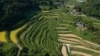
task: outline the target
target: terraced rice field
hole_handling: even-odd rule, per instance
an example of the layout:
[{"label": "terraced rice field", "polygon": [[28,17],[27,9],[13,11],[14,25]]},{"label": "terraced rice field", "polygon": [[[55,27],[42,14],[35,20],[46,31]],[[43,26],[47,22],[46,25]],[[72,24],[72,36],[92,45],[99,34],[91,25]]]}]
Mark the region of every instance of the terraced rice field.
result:
[{"label": "terraced rice field", "polygon": [[[65,18],[63,22],[63,19],[61,23],[60,21],[56,29],[58,30],[58,41],[62,43],[63,45],[63,43],[67,45],[67,44],[71,44],[70,48],[71,52],[69,55],[76,56],[100,56],[100,45],[93,43],[89,41],[85,40],[78,36],[73,33],[71,32],[73,31],[71,31],[67,28],[71,27],[66,25],[71,23],[67,22],[69,20],[66,19],[65,21]],[[68,48],[67,46],[66,48],[62,47],[62,50],[64,48],[64,50],[62,52],[66,53],[65,52],[65,49]],[[66,56],[67,55],[62,53],[64,55],[62,56]],[[69,51],[66,52],[67,54],[68,52]]]},{"label": "terraced rice field", "polygon": [[[29,18],[29,22],[25,24],[25,25],[20,28],[16,30],[11,31],[10,35],[10,39],[12,42],[17,44],[18,47],[19,45],[19,49],[26,48],[28,49],[28,53],[27,55],[31,56],[29,55],[39,56],[34,54],[36,53],[34,52],[38,53],[42,53],[41,56],[45,56],[46,53],[49,53],[50,55],[51,56],[56,56],[60,55],[61,56],[61,52],[62,54],[64,56],[70,56],[68,55],[77,56],[100,56],[100,45],[93,43],[89,41],[85,40],[78,36],[73,33],[70,29],[71,26],[70,26],[73,22],[72,20],[64,19],[63,18],[63,17],[58,16],[62,14],[56,14],[56,12],[54,17],[54,11],[53,13],[50,11],[42,11],[41,13],[35,16],[30,19]],[[5,32],[0,32],[0,37],[3,39],[0,39],[0,41],[2,41],[7,42],[5,38],[6,38],[5,36]],[[68,50],[68,46],[66,46],[68,44],[70,44],[69,49],[70,47],[71,52],[69,54]],[[61,51],[60,50],[60,46],[64,44],[62,43],[66,44],[66,45],[65,45],[61,47]],[[19,55],[18,53],[17,55]]]},{"label": "terraced rice field", "polygon": [[[10,38],[14,43],[17,43],[16,34],[17,32],[21,30],[21,29],[25,27],[25,25],[23,26],[22,27],[15,30],[11,31]],[[0,41],[7,42],[5,35],[7,33],[4,31],[2,32],[0,32]]]},{"label": "terraced rice field", "polygon": [[[33,17],[33,19],[32,18],[29,20],[29,22],[20,28],[16,30],[11,31],[11,33],[10,33],[10,39],[13,43],[17,44],[17,46],[19,46],[20,49],[25,47],[25,48],[28,48],[30,54],[27,55],[33,55],[34,53],[30,53],[30,52],[36,52],[36,51],[39,51],[38,53],[44,52],[42,53],[42,56],[45,56],[46,53],[49,53],[51,56],[58,56],[61,53],[59,52],[59,44],[57,43],[58,41],[57,41],[57,33],[55,29],[57,23],[56,21],[56,19],[55,19],[56,17],[54,17],[52,18],[52,16],[49,16],[49,18],[45,17],[45,15],[42,14],[47,12],[41,12],[41,14],[39,14],[34,17]],[[3,38],[7,38],[3,35]],[[51,19],[49,19],[51,17]],[[54,50],[53,52],[52,50]],[[37,18],[35,19],[35,18]],[[19,54],[18,55],[19,55]]]}]

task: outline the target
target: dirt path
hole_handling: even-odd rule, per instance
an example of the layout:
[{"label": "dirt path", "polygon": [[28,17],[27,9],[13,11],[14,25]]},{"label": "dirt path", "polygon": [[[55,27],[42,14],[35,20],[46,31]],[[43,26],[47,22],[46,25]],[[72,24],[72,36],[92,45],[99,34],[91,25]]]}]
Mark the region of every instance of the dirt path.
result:
[{"label": "dirt path", "polygon": [[68,53],[67,50],[66,46],[64,45],[63,44],[61,51],[62,55],[64,56],[68,56],[68,54],[66,53]]},{"label": "dirt path", "polygon": [[91,54],[87,54],[82,52],[74,51],[70,52],[73,54],[71,55],[75,55],[84,56],[93,56]]},{"label": "dirt path", "polygon": [[77,48],[78,48],[91,51],[93,52],[100,53],[100,51],[99,51],[92,49],[79,45],[80,46],[76,45],[78,46],[72,46],[70,47]]},{"label": "dirt path", "polygon": [[67,43],[75,45],[78,45],[82,43],[72,41],[68,41],[60,39],[57,40],[63,43]]},{"label": "dirt path", "polygon": [[83,39],[73,34],[58,34],[58,36],[63,36],[70,37],[74,37],[79,39]]},{"label": "dirt path", "polygon": [[63,37],[59,37],[59,39],[63,39],[67,41],[73,41],[77,42],[82,43],[80,40],[72,38]]},{"label": "dirt path", "polygon": [[84,42],[90,45],[95,46],[100,48],[100,45],[97,44],[86,40],[83,40]]},{"label": "dirt path", "polygon": [[20,56],[21,55],[22,47],[18,44],[15,45],[19,48],[17,55],[18,56]]}]

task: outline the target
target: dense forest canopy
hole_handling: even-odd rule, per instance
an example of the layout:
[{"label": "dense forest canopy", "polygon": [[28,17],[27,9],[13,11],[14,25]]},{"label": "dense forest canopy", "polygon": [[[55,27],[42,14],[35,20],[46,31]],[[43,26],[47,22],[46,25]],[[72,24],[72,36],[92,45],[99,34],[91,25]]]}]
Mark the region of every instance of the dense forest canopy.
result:
[{"label": "dense forest canopy", "polygon": [[[33,14],[30,12],[32,12],[36,13],[34,12],[39,11],[39,9],[38,5],[35,0],[34,1],[30,0],[0,0],[0,30],[6,30],[4,29],[8,30],[6,29],[10,28],[19,22],[23,21],[23,19],[27,19],[25,18],[29,17],[29,15]],[[26,15],[27,13],[27,17]]]},{"label": "dense forest canopy", "polygon": [[[3,30],[10,30],[8,29],[13,28],[14,25],[24,20],[25,18],[27,21],[27,17],[30,17],[30,15],[35,14],[39,11],[40,11],[39,5],[40,5],[42,4],[38,4],[42,1],[48,1],[49,5],[49,6],[53,7],[55,6],[52,6],[53,2],[56,1],[61,1],[59,0],[0,0],[0,28],[1,32]],[[47,3],[42,3],[45,4]]]},{"label": "dense forest canopy", "polygon": [[78,10],[76,11],[82,12],[87,15],[90,16],[100,18],[100,0],[88,0],[84,3],[77,4],[75,8]]}]

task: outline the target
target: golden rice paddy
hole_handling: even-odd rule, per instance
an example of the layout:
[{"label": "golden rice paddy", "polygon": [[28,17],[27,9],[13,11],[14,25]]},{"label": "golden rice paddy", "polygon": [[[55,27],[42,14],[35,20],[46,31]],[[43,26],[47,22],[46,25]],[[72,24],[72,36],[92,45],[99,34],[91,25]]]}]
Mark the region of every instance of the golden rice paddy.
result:
[{"label": "golden rice paddy", "polygon": [[[15,30],[11,31],[10,37],[13,42],[16,43],[17,43],[16,35],[17,33],[18,32],[26,26],[26,25],[23,26]],[[5,35],[5,31],[1,32],[0,33],[0,41],[3,42],[7,42],[6,39]]]},{"label": "golden rice paddy", "polygon": [[5,32],[0,32],[0,41],[5,42],[6,42],[5,36]]}]

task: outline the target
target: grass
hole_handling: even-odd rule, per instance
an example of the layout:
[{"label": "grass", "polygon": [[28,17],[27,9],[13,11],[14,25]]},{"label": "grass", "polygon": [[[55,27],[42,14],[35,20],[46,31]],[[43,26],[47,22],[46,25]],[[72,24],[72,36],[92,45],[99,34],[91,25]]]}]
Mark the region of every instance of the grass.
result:
[{"label": "grass", "polygon": [[34,38],[35,39],[37,34],[39,33],[40,29],[40,27],[44,25],[46,23],[43,23],[44,21],[38,24],[41,24],[37,26],[39,27],[35,26],[37,27],[33,28],[33,34],[30,39],[31,40],[31,44],[33,40],[34,42]]},{"label": "grass", "polygon": [[1,42],[0,47],[0,55],[3,56],[16,56],[18,51],[18,48],[14,45],[16,44],[11,43]]},{"label": "grass", "polygon": [[48,30],[42,29],[44,30],[41,37],[43,38],[40,38],[40,42],[41,48],[45,48],[46,47],[42,44],[45,43],[44,39],[45,41],[45,37],[47,37],[47,34],[45,33],[48,33]]}]

